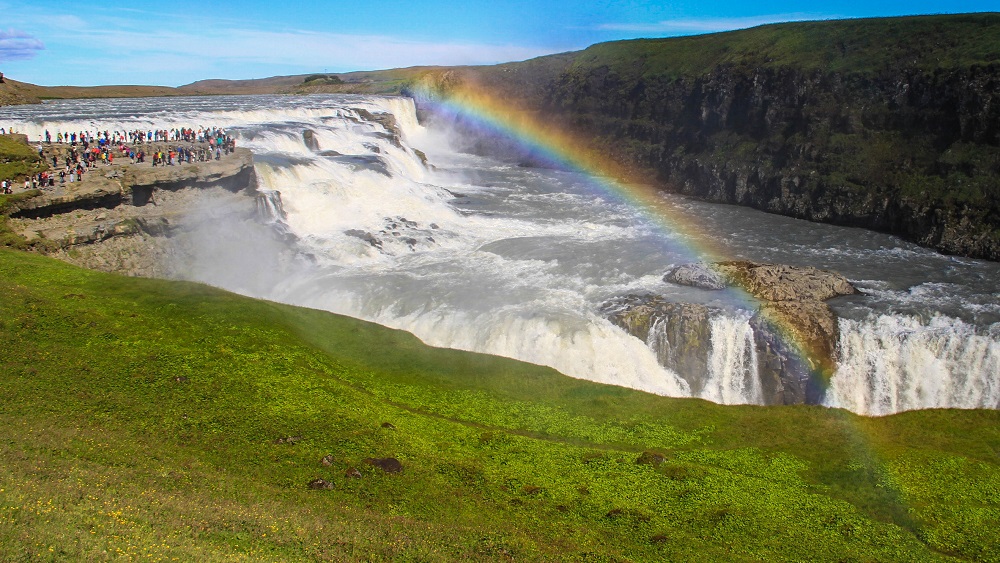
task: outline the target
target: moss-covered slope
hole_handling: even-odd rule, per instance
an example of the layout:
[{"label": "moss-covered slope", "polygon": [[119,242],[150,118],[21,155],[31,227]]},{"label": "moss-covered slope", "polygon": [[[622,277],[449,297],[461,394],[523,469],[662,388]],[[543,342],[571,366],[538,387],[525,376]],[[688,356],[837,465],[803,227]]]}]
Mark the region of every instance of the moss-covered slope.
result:
[{"label": "moss-covered slope", "polygon": [[[723,407],[696,400],[669,399],[567,378],[548,369],[499,358],[426,347],[410,335],[343,317],[239,297],[199,285],[120,277],[82,270],[35,255],[0,249],[0,429],[0,558],[6,561],[135,558],[197,560],[532,560],[639,561],[662,560],[997,560],[1000,549],[995,531],[1000,525],[1000,415],[992,411],[925,411],[872,420],[817,407]],[[387,473],[370,461],[392,457],[402,464],[402,473]]]}]

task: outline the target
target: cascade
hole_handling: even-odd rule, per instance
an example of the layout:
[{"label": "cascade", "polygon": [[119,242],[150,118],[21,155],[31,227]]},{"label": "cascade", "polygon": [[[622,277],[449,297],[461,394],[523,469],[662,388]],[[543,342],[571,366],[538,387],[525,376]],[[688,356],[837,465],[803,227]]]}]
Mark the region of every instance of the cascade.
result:
[{"label": "cascade", "polygon": [[[173,98],[166,113],[163,100],[62,100],[34,108],[3,108],[2,120],[35,140],[46,131],[122,131],[204,125],[223,128],[253,152],[260,190],[255,203],[258,220],[290,236],[264,237],[224,220],[192,221],[191,267],[182,269],[184,277],[274,300],[329,310],[408,330],[429,344],[503,355],[553,367],[568,375],[674,396],[692,396],[723,403],[784,403],[790,385],[760,376],[769,369],[748,314],[718,306],[703,294],[663,282],[663,272],[686,257],[671,254],[663,240],[684,235],[654,229],[627,206],[592,190],[590,183],[575,172],[524,166],[456,152],[441,133],[420,125],[412,99],[348,96]],[[751,210],[683,200],[679,203],[705,221],[716,220],[721,244],[731,235],[741,246],[760,238],[759,256],[775,251],[804,260],[834,260],[830,269],[868,262],[852,279],[895,266],[904,281],[873,280],[859,303],[880,302],[883,308],[841,319],[837,367],[823,404],[874,416],[927,407],[1000,408],[1000,333],[989,319],[1000,318],[993,281],[976,288],[966,280],[996,280],[1000,268],[971,261],[946,261],[924,249],[896,248],[891,241],[868,247],[837,245],[854,231],[809,224],[806,234],[778,237],[796,225]],[[615,322],[600,305],[622,295],[669,294],[681,304],[666,316]],[[924,284],[924,291],[892,292],[892,287],[912,287],[914,263],[924,272],[958,272],[945,283]],[[968,303],[983,322],[959,320],[961,311],[938,313],[939,301],[956,310]],[[885,303],[917,308],[921,314],[892,313]],[[740,219],[757,229],[733,234]]]},{"label": "cascade", "polygon": [[267,223],[285,222],[286,217],[281,198],[280,192],[276,190],[265,190],[257,192],[256,201],[256,207],[258,218]]}]

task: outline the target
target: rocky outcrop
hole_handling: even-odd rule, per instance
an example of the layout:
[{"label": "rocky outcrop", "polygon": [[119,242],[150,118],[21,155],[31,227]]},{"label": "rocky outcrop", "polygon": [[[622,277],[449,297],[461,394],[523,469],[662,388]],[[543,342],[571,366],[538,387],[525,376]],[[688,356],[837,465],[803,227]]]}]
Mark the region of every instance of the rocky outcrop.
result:
[{"label": "rocky outcrop", "polygon": [[[713,201],[743,205],[797,218],[888,232],[942,252],[998,260],[1000,255],[1000,146],[1000,68],[994,39],[1000,34],[1000,16],[992,14],[790,23],[698,37],[627,41],[595,45],[583,51],[511,64],[450,73],[433,85],[445,95],[462,79],[516,106],[509,113],[532,111],[543,121],[593,140],[592,150],[613,158],[621,168],[646,183],[653,177],[663,189]],[[459,127],[473,138],[465,144],[472,149],[510,153],[501,141],[474,137],[475,129]],[[523,162],[526,156],[514,152],[512,159]]]},{"label": "rocky outcrop", "polygon": [[720,310],[699,304],[670,302],[658,296],[646,295],[629,295],[605,303],[602,307],[606,317],[632,335],[646,342],[655,353],[660,364],[683,376],[695,394],[701,393],[709,370],[708,361],[711,343],[710,317],[724,313]]},{"label": "rocky outcrop", "polygon": [[233,153],[219,160],[172,166],[128,165],[116,165],[96,168],[86,174],[83,180],[75,183],[60,184],[53,188],[44,190],[40,196],[19,202],[9,213],[11,217],[21,219],[39,219],[76,210],[109,209],[126,203],[139,207],[150,203],[155,190],[174,191],[187,188],[200,189],[219,187],[235,192],[256,189],[256,178],[253,165],[253,154],[247,149],[238,149]]},{"label": "rocky outcrop", "polygon": [[[666,274],[666,281],[708,289],[719,289],[720,285],[742,289],[759,301],[749,321],[753,334],[758,376],[765,404],[821,403],[825,386],[835,367],[838,333],[837,317],[824,301],[837,296],[855,293],[855,288],[839,274],[814,268],[735,261],[710,264],[691,264],[679,266]],[[625,296],[608,302],[602,308],[607,318],[646,343],[656,352],[659,363],[684,377],[696,396],[703,389],[709,372],[713,317],[735,313],[699,304],[670,302],[658,296]]]},{"label": "rocky outcrop", "polygon": [[[202,202],[211,200],[218,213],[238,214],[237,220],[251,220],[257,217],[256,198],[267,200],[267,208],[280,214],[280,200],[257,193],[252,154],[247,149],[239,149],[234,153],[212,161],[179,165],[153,167],[149,164],[100,166],[87,172],[81,181],[62,184],[40,190],[40,195],[18,201],[9,207],[9,228],[26,239],[27,244],[63,260],[89,268],[126,274],[159,277],[171,275],[173,248],[166,241],[181,227],[192,227],[200,221],[218,220],[218,216],[191,214]],[[279,218],[268,216],[260,219],[271,222]]]},{"label": "rocky outcrop", "polygon": [[250,150],[241,148],[218,160],[171,166],[163,166],[139,169],[132,167],[125,168],[122,180],[123,190],[131,194],[132,205],[141,206],[148,203],[155,190],[175,191],[182,188],[201,189],[211,187],[219,187],[234,192],[250,189],[256,189],[256,177],[253,165],[253,156]]}]

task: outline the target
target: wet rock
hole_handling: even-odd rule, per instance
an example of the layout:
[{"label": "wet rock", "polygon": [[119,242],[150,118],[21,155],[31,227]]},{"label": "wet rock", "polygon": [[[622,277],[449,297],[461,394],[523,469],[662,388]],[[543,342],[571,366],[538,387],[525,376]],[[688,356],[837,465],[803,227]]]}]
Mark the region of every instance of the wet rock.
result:
[{"label": "wet rock", "polygon": [[712,267],[704,263],[693,263],[691,264],[684,264],[676,267],[666,274],[663,279],[666,282],[712,290],[719,290],[727,286],[722,276],[712,269]]},{"label": "wet rock", "polygon": [[834,371],[837,358],[836,353],[839,331],[837,317],[824,302],[809,300],[791,300],[764,304],[751,320],[758,360],[758,371],[766,403],[773,404],[821,403],[826,385]]},{"label": "wet rock", "polygon": [[659,364],[685,377],[694,393],[700,392],[709,376],[708,359],[711,347],[711,317],[722,314],[722,310],[698,304],[670,302],[658,296],[646,295],[631,295],[606,303],[602,308],[606,317],[612,322],[646,343],[656,353]]},{"label": "wet rock", "polygon": [[314,152],[319,151],[319,145],[318,140],[314,131],[307,129],[302,131],[302,135],[303,141],[307,148]]},{"label": "wet rock", "polygon": [[402,473],[403,467],[400,461],[393,457],[388,457],[386,458],[366,458],[365,462],[380,469],[386,473]]},{"label": "wet rock", "polygon": [[728,285],[739,286],[756,297],[768,301],[806,300],[823,301],[837,296],[854,294],[858,292],[847,279],[837,273],[810,267],[800,267],[777,264],[763,264],[747,261],[716,262],[712,267],[724,277]]},{"label": "wet rock", "polygon": [[383,243],[381,239],[369,232],[355,229],[345,230],[344,234],[360,239],[368,243],[375,248],[381,250]]}]

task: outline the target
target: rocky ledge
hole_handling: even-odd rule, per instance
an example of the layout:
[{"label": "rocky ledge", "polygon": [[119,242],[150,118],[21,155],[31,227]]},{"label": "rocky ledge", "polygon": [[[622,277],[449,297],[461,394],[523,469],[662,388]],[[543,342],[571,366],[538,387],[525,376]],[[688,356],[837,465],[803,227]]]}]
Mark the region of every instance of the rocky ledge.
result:
[{"label": "rocky ledge", "polygon": [[[18,203],[9,213],[12,218],[36,219],[80,209],[113,208],[123,204],[141,207],[151,202],[155,190],[174,191],[186,188],[222,187],[234,192],[256,187],[252,153],[247,149],[236,149],[233,153],[217,160],[169,166],[153,166],[147,163],[99,166],[86,173],[81,181],[57,185],[50,188],[43,188],[41,195]],[[57,151],[49,147],[46,157]]]},{"label": "rocky ledge", "polygon": [[[148,163],[101,165],[88,171],[81,181],[43,188],[38,196],[19,201],[9,209],[9,228],[35,248],[61,259],[86,267],[130,275],[165,276],[167,245],[161,243],[179,226],[182,219],[190,220],[190,211],[197,208],[208,196],[217,201],[258,197],[252,152],[247,149],[238,149],[218,160],[155,167]],[[67,147],[51,145],[45,147],[47,161],[53,156],[61,158]],[[252,199],[249,206],[243,205],[240,209],[253,209]]]},{"label": "rocky ledge", "polygon": [[[818,403],[822,401],[826,382],[835,369],[838,338],[838,318],[824,301],[834,297],[858,292],[847,279],[836,273],[814,268],[740,261],[681,265],[665,275],[664,281],[711,290],[720,290],[727,287],[743,290],[757,301],[757,307],[750,318],[757,361],[757,372],[765,404]],[[654,295],[630,295],[606,303],[602,308],[612,322],[651,345],[661,364],[685,378],[697,395],[708,379],[712,332],[711,318],[727,313],[719,308],[693,303],[676,303]]]}]

